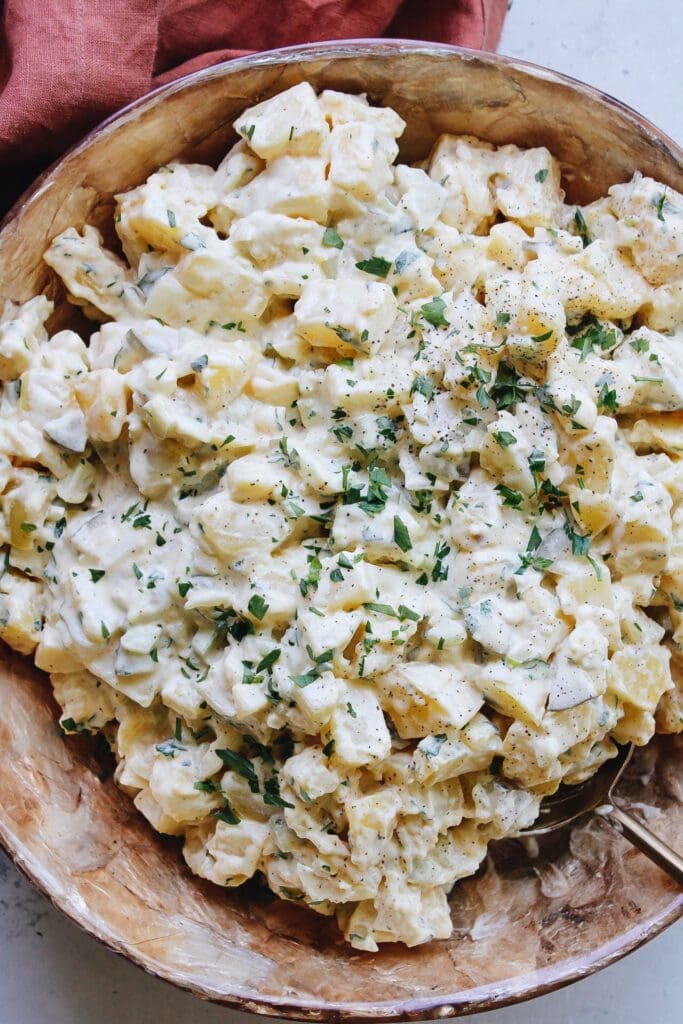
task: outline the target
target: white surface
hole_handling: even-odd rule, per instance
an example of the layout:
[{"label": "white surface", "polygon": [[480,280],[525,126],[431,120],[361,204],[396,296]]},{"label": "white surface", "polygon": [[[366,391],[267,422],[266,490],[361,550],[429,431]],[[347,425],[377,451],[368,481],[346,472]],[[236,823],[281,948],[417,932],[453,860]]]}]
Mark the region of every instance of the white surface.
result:
[{"label": "white surface", "polygon": [[[177,1024],[244,1024],[255,1019],[206,1004],[150,977],[107,951],[55,911],[0,853],[0,1024]],[[679,52],[683,23],[679,0],[513,0],[500,48],[503,53],[549,66],[597,86],[637,108],[679,142],[683,142],[682,66]],[[595,1024],[607,1019],[625,1024],[679,1024],[683,1019],[683,922],[623,961],[578,984],[535,1001],[473,1018],[477,1024]]]},{"label": "white surface", "polygon": [[683,33],[683,7],[680,0],[512,0],[498,52],[551,68],[595,86],[633,107],[672,137],[679,145],[683,144],[683,105],[681,101],[683,78],[680,50]]}]

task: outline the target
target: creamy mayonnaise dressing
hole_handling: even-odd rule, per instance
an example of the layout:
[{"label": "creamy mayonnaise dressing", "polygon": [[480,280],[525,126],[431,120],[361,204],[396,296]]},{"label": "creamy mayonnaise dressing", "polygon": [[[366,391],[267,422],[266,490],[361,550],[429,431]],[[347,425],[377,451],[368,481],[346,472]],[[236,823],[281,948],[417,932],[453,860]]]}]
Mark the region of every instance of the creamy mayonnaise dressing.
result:
[{"label": "creamy mayonnaise dressing", "polygon": [[7,302],[0,324],[0,537],[5,553],[0,589],[0,636],[50,674],[66,732],[104,730],[118,757],[117,781],[158,831],[184,836],[184,855],[193,871],[221,885],[236,886],[261,871],[276,894],[337,918],[348,940],[361,950],[395,939],[413,945],[451,933],[447,895],[456,880],[477,870],[490,841],[531,824],[543,795],[588,776],[623,743],[683,728],[680,651],[683,601],[683,197],[641,175],[583,209],[564,204],[558,164],[546,149],[496,148],[470,137],[443,136],[420,168],[394,164],[404,123],[394,111],[303,83],[246,111],[234,124],[242,138],[217,168],[173,163],[118,198],[115,225],[125,259],[104,250],[96,229],[68,230],[54,240],[44,257],[98,328],[86,344],[69,329],[47,337],[51,303],[41,295],[19,307]]}]

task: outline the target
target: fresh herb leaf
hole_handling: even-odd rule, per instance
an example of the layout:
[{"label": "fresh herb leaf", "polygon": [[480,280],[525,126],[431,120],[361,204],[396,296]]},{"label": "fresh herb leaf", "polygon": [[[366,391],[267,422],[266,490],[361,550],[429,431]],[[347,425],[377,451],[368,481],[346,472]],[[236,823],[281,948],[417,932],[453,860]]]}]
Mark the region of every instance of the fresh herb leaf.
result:
[{"label": "fresh herb leaf", "polygon": [[259,780],[257,775],[251,762],[242,755],[227,748],[215,750],[215,752],[226,766],[231,768],[240,776],[247,780],[251,792],[256,793],[260,792]]},{"label": "fresh herb leaf", "polygon": [[399,604],[398,609],[398,616],[401,621],[407,620],[418,621],[423,617],[420,614],[402,604]]},{"label": "fresh herb leaf", "polygon": [[193,784],[193,789],[206,793],[212,793],[217,792],[220,788],[214,780],[208,779],[195,781]]},{"label": "fresh herb leaf", "polygon": [[523,500],[523,494],[520,492],[512,489],[506,485],[500,484],[495,487],[495,490],[500,494],[503,499],[503,505],[513,508],[519,509]]},{"label": "fresh herb leaf", "polygon": [[550,479],[546,479],[541,483],[540,491],[541,501],[545,508],[549,510],[560,507],[564,499],[568,497],[567,492],[562,490],[552,483]]},{"label": "fresh herb leaf", "polygon": [[514,575],[522,575],[529,567],[541,572],[552,566],[552,560],[534,554],[542,543],[542,536],[535,525],[531,531],[527,546],[525,553],[518,556],[520,559],[520,565]]},{"label": "fresh herb leaf", "polygon": [[414,379],[411,385],[410,392],[411,395],[417,392],[421,394],[426,398],[428,402],[432,402],[434,395],[434,383],[428,376],[420,375]]},{"label": "fresh herb leaf", "polygon": [[212,814],[217,820],[230,825],[236,825],[240,823],[241,819],[230,803],[227,797],[223,795],[223,807]]},{"label": "fresh herb leaf", "polygon": [[613,349],[620,339],[614,326],[607,327],[590,314],[582,319],[580,323],[572,328],[568,326],[567,333],[572,336],[571,347],[580,351],[580,363],[596,350],[603,352]]},{"label": "fresh herb leaf", "polygon": [[363,607],[367,610],[380,614],[383,614],[390,617],[399,618],[398,614],[390,605],[381,603],[371,602],[364,602]]},{"label": "fresh herb leaf", "polygon": [[531,382],[523,379],[519,373],[509,363],[502,361],[498,367],[495,381],[489,390],[489,394],[499,410],[509,408],[519,402],[525,402],[528,393],[533,386]]},{"label": "fresh herb leaf", "polygon": [[574,217],[574,222],[577,232],[583,243],[584,248],[591,244],[593,240],[589,233],[587,225],[581,210],[577,207]]},{"label": "fresh herb leaf", "polygon": [[281,648],[275,648],[265,655],[258,664],[255,671],[258,673],[271,670],[273,666],[277,663],[281,655]]},{"label": "fresh herb leaf", "polygon": [[407,526],[404,523],[399,516],[394,516],[393,522],[394,530],[394,541],[403,552],[407,552],[412,548],[412,544]]},{"label": "fresh herb leaf", "polygon": [[606,381],[602,386],[597,398],[597,404],[598,410],[605,410],[613,414],[618,411],[619,405],[615,389],[610,389]]},{"label": "fresh herb leaf", "polygon": [[509,432],[505,431],[496,431],[492,435],[500,447],[505,448],[517,443],[517,438]]},{"label": "fresh herb leaf", "polygon": [[450,326],[450,322],[445,318],[444,313],[446,306],[444,300],[440,298],[436,298],[421,306],[421,312],[424,319],[433,326]]},{"label": "fresh herb leaf", "polygon": [[584,556],[588,554],[590,548],[591,536],[580,534],[573,529],[567,519],[564,526],[564,531],[571,542],[572,554],[576,556]]},{"label": "fresh herb leaf", "polygon": [[653,204],[655,207],[657,213],[657,217],[660,221],[664,222],[664,208],[667,202],[666,194],[662,192],[655,201],[653,198]]},{"label": "fresh herb leaf", "polygon": [[378,277],[385,278],[391,268],[392,263],[381,257],[375,256],[355,263],[356,268],[364,272]]},{"label": "fresh herb leaf", "polygon": [[283,799],[280,794],[279,781],[277,774],[274,772],[270,779],[266,781],[264,789],[264,795],[263,800],[265,804],[279,807],[292,809],[295,806]]},{"label": "fresh herb leaf", "polygon": [[260,621],[263,619],[268,610],[269,606],[262,596],[255,594],[250,599],[248,603],[248,611],[256,618]]},{"label": "fresh herb leaf", "polygon": [[333,226],[329,225],[326,229],[323,235],[322,244],[327,247],[335,248],[340,250],[344,247],[344,243],[341,237]]},{"label": "fresh herb leaf", "polygon": [[320,678],[320,673],[317,667],[306,673],[291,675],[289,677],[292,682],[298,687],[302,689],[307,687]]}]

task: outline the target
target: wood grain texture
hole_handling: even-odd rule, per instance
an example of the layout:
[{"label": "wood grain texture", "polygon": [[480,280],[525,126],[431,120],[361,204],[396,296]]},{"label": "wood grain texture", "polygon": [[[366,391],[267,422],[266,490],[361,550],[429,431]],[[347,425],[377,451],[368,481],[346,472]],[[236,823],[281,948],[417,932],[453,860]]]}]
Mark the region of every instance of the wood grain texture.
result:
[{"label": "wood grain texture", "polygon": [[[376,954],[360,954],[345,945],[334,923],[289,903],[266,903],[255,884],[236,891],[219,888],[190,875],[175,841],[157,836],[113,782],[108,757],[95,743],[61,734],[48,680],[25,659],[0,649],[0,838],[18,865],[78,924],[146,969],[203,996],[262,1013],[314,1020],[447,1017],[525,998],[584,975],[628,951],[683,914],[683,896],[668,879],[599,820],[546,842],[533,860],[514,841],[498,845],[480,875],[457,885],[451,898],[454,926],[452,939],[411,950],[389,945]],[[246,106],[306,78],[315,86],[367,93],[372,100],[392,105],[409,122],[400,154],[405,161],[423,157],[440,131],[467,132],[497,143],[545,144],[560,158],[569,198],[585,203],[639,169],[683,191],[683,153],[655,129],[617,103],[557,75],[496,57],[425,44],[373,42],[311,46],[246,58],[191,76],[143,99],[95,131],[46,174],[9,215],[0,234],[0,297],[22,301],[43,290],[57,301],[54,324],[76,323],[73,312],[40,256],[53,236],[70,225],[97,224],[111,240],[112,196],[143,181],[158,165],[175,158],[216,162],[233,140],[231,121]],[[623,787],[625,799],[646,810],[651,827],[678,848],[683,847],[683,741],[667,737],[642,750]]]}]

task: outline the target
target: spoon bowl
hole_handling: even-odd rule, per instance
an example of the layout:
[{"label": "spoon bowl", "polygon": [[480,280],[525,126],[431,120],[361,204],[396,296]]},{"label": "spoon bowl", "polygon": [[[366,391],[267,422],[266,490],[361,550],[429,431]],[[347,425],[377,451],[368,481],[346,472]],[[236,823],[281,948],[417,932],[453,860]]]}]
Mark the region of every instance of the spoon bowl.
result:
[{"label": "spoon bowl", "polygon": [[612,791],[620,779],[633,754],[633,744],[628,744],[618,748],[617,755],[604,763],[596,773],[588,779],[578,785],[563,785],[553,794],[542,800],[538,818],[534,824],[523,830],[519,835],[528,836],[537,836],[544,835],[571,824],[584,815],[612,804]]},{"label": "spoon bowl", "polygon": [[537,820],[533,825],[519,833],[520,837],[533,837],[546,835],[574,823],[587,814],[598,813],[615,829],[681,885],[683,885],[683,857],[675,851],[636,818],[614,801],[614,790],[633,754],[633,744],[628,744],[618,748],[617,755],[604,763],[594,775],[579,785],[561,786],[557,792],[543,799]]}]

